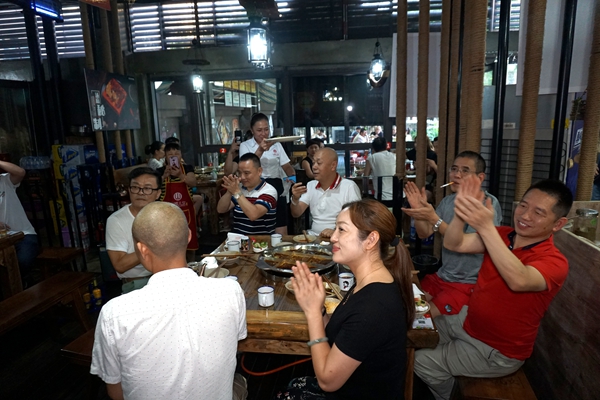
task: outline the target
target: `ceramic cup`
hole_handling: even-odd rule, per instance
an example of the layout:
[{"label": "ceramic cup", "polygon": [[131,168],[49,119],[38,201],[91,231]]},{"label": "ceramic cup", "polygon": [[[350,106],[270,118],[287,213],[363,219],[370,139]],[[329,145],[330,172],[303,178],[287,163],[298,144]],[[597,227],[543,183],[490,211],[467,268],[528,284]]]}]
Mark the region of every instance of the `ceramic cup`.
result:
[{"label": "ceramic cup", "polygon": [[258,289],[258,302],[261,307],[269,307],[273,305],[274,303],[274,288],[270,286],[263,286],[259,288]]},{"label": "ceramic cup", "polygon": [[240,250],[240,241],[227,241],[227,249],[228,251],[239,252]]},{"label": "ceramic cup", "polygon": [[347,291],[353,286],[354,282],[354,275],[351,273],[347,272],[343,272],[338,275],[340,289],[343,291]]},{"label": "ceramic cup", "polygon": [[282,239],[282,235],[280,234],[272,234],[271,237],[271,246],[275,247],[276,245],[280,243]]},{"label": "ceramic cup", "polygon": [[249,237],[247,236],[243,236],[240,238],[241,246],[241,250],[242,252],[246,252],[249,251]]}]

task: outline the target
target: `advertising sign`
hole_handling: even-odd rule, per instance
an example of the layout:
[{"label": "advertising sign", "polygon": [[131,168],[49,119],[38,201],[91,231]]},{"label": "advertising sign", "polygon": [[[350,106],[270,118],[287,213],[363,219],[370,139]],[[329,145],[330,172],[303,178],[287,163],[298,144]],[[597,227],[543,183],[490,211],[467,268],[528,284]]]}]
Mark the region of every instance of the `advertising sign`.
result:
[{"label": "advertising sign", "polygon": [[94,131],[104,130],[108,131],[132,129],[140,129],[140,124],[139,109],[136,83],[134,78],[102,71],[85,69],[85,75],[91,120],[91,126]]}]

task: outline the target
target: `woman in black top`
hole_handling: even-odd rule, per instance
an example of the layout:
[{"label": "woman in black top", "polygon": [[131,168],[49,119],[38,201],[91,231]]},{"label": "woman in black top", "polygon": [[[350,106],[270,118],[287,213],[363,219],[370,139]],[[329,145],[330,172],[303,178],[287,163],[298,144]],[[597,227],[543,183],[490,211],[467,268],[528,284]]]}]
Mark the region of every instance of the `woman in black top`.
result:
[{"label": "woman in black top", "polygon": [[313,140],[309,140],[306,144],[307,156],[302,160],[301,164],[301,168],[305,171],[307,176],[309,180],[314,180],[314,175],[312,171],[312,168],[314,160],[314,156],[316,152],[320,147],[320,142]]},{"label": "woman in black top", "polygon": [[[406,333],[414,318],[415,309],[411,281],[412,263],[406,247],[395,237],[396,221],[393,215],[380,203],[374,200],[363,200],[346,206],[339,214],[331,240],[333,247],[333,258],[335,262],[348,265],[355,276],[355,284],[341,302],[327,323],[322,316],[322,311],[325,294],[322,278],[317,274],[311,274],[306,264],[297,263],[292,282],[297,301],[305,313],[309,330],[311,355],[318,388],[309,378],[297,381],[284,393],[280,393],[280,399],[318,398],[331,399],[372,399],[382,400],[403,398],[406,369]],[[396,248],[390,252],[390,246]]]}]

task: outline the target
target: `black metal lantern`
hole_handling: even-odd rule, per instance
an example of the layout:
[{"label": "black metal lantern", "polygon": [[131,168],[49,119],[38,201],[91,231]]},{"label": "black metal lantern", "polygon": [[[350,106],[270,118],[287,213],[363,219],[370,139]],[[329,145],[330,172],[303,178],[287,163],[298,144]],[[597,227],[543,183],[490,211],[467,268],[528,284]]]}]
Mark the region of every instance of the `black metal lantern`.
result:
[{"label": "black metal lantern", "polygon": [[386,62],[383,57],[383,52],[380,45],[380,41],[377,41],[375,46],[373,58],[371,62],[370,67],[368,72],[368,76],[369,82],[372,87],[379,87],[383,85],[386,81],[389,76],[390,71],[390,67]]},{"label": "black metal lantern", "polygon": [[262,18],[260,19],[253,19],[248,27],[247,36],[248,62],[259,68],[265,69],[273,67],[270,63],[271,46],[268,34],[268,18]]}]

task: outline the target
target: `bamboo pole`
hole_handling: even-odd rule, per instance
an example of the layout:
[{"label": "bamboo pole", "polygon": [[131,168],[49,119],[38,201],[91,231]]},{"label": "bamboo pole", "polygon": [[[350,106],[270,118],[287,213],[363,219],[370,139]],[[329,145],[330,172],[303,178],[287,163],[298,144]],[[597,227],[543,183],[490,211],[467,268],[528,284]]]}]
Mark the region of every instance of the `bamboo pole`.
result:
[{"label": "bamboo pole", "polygon": [[[461,18],[461,7],[462,5],[460,0],[453,0],[452,5],[452,15],[451,38],[450,73],[449,92],[448,115],[446,151],[446,170],[448,171],[453,164],[454,158],[457,153],[456,149],[457,121],[457,113],[461,104],[457,100],[458,94],[459,62],[460,52],[459,54],[460,40]],[[444,190],[450,190],[449,188]]]},{"label": "bamboo pole", "polygon": [[[80,10],[85,53],[85,64],[86,68],[93,70],[95,69],[95,63],[93,51],[91,32],[89,23],[88,6],[87,4],[80,2]],[[106,154],[102,131],[94,131],[95,135],[99,158],[99,162],[103,164],[106,163]]]},{"label": "bamboo pole", "polygon": [[487,0],[470,0],[469,5],[470,33],[469,38],[470,42],[469,59],[467,59],[467,71],[469,75],[467,80],[469,86],[468,93],[469,97],[468,104],[468,114],[466,130],[465,149],[477,152],[481,152],[481,129],[482,113],[483,91],[483,83],[485,63],[486,29],[488,4]]},{"label": "bamboo pole", "polygon": [[397,7],[397,47],[395,64],[396,72],[396,125],[397,129],[396,138],[396,174],[398,178],[404,178],[405,174],[406,146],[405,139],[406,133],[407,75],[407,0],[398,0]]},{"label": "bamboo pole", "polygon": [[419,3],[419,22],[418,45],[418,85],[417,108],[417,129],[416,152],[416,183],[419,188],[424,187],[426,182],[427,150],[427,125],[428,89],[429,49],[429,41],[430,5],[429,1],[423,1]]},{"label": "bamboo pole", "polygon": [[[116,0],[110,0],[111,10],[110,14],[111,20],[111,39],[113,54],[114,67],[116,72],[122,75],[125,74],[121,42],[118,13],[118,5]],[[131,134],[130,130],[123,131],[125,138],[127,158],[131,160],[133,157]],[[114,135],[119,137],[120,141],[120,134],[118,130]]]},{"label": "bamboo pole", "polygon": [[[101,26],[102,58],[102,66],[105,71],[110,72],[114,72],[113,64],[113,60],[111,48],[110,27],[109,23],[108,12],[103,9],[99,9]],[[122,145],[120,131],[113,131],[115,148],[117,160],[121,161],[123,157],[121,151]]]},{"label": "bamboo pole", "polygon": [[538,98],[545,24],[546,0],[530,0],[528,4],[525,61],[524,59],[523,91],[519,135],[519,148],[517,162],[517,178],[515,188],[515,200],[519,201],[531,184],[533,169],[538,106]]},{"label": "bamboo pole", "polygon": [[576,200],[581,201],[589,201],[592,195],[594,175],[597,164],[596,165],[597,150],[599,142],[600,122],[600,6],[597,2],[595,10],[594,27],[592,47],[588,76],[588,83],[585,114],[580,155],[578,177],[576,195]]}]

